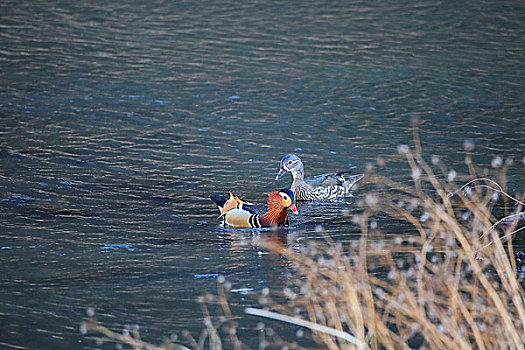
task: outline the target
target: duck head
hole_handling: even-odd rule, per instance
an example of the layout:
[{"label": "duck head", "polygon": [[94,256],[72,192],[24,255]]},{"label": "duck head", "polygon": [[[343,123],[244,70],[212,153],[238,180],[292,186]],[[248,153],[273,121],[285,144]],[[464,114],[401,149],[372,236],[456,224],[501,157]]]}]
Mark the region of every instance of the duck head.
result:
[{"label": "duck head", "polygon": [[288,154],[281,159],[279,172],[276,177],[276,180],[280,179],[282,176],[288,172],[291,172],[294,178],[300,174],[302,175],[304,171],[303,164],[301,160],[297,155],[293,154]]},{"label": "duck head", "polygon": [[270,227],[284,225],[287,221],[289,209],[290,210],[297,215],[299,214],[295,205],[294,195],[292,191],[287,189],[277,191],[268,193],[268,210],[260,219],[261,224],[266,227]]},{"label": "duck head", "polygon": [[291,211],[298,216],[299,213],[295,205],[295,201],[293,192],[288,189],[284,189],[269,193],[268,206],[269,211],[273,210],[284,211],[287,209]]}]

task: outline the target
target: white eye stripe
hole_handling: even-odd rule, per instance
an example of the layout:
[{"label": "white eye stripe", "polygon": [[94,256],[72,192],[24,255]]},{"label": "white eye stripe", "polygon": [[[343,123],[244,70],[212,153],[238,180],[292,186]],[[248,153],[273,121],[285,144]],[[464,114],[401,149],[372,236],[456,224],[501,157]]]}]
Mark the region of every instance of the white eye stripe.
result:
[{"label": "white eye stripe", "polygon": [[283,200],[287,201],[289,200],[289,196],[286,194],[282,192],[279,192],[279,194],[283,199]]}]

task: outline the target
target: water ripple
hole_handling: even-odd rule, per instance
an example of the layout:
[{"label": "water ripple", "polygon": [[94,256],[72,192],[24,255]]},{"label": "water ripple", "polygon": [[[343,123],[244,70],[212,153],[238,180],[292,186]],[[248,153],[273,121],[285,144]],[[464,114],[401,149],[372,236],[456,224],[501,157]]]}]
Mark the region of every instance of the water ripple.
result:
[{"label": "water ripple", "polygon": [[[159,339],[175,329],[202,329],[195,301],[196,291],[215,290],[216,274],[225,275],[239,293],[265,287],[282,289],[289,264],[262,251],[253,240],[270,232],[222,230],[215,218],[219,214],[207,195],[232,191],[248,200],[264,204],[268,192],[289,185],[291,178],[274,181],[281,156],[296,151],[303,159],[307,175],[349,169],[361,172],[378,157],[393,154],[399,144],[411,144],[410,119],[421,119],[421,137],[426,156],[437,155],[453,168],[463,165],[463,140],[475,141],[474,159],[487,168],[495,155],[514,159],[515,165],[523,158],[525,110],[523,75],[525,36],[521,1],[472,3],[396,2],[284,2],[280,1],[211,3],[160,1],[143,3],[41,2],[6,1],[0,3],[0,83],[0,251],[3,263],[1,285],[6,294],[0,312],[7,320],[4,343],[14,347],[68,349],[79,345],[76,325],[87,306],[97,306],[113,327],[136,319],[147,323],[151,339]],[[322,240],[327,234],[341,242],[355,242],[359,234],[350,217],[353,200],[300,204],[300,214],[277,238],[299,248],[307,238]],[[522,167],[509,172],[509,189],[516,192],[522,182]],[[407,179],[406,169],[396,162],[384,172],[395,179]],[[404,228],[391,224],[396,233]]]}]

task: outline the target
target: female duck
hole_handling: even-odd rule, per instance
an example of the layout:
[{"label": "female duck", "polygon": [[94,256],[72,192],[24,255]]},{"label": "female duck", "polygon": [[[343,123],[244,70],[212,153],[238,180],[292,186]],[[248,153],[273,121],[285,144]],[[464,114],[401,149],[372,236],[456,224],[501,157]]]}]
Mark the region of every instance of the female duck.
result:
[{"label": "female duck", "polygon": [[345,172],[319,175],[309,179],[304,180],[304,169],[302,161],[297,155],[290,154],[283,157],[280,164],[280,170],[276,177],[276,181],[288,172],[292,173],[293,181],[291,188],[295,195],[295,199],[299,201],[304,201],[320,199],[330,199],[340,197],[351,196],[350,190],[353,185],[364,176],[360,174],[345,177]]},{"label": "female duck", "polygon": [[[247,208],[237,206],[228,203],[229,200],[224,202],[216,200],[222,196],[212,195],[210,197],[219,207],[221,211],[221,217],[224,217],[225,224],[237,228],[255,228],[281,226],[288,222],[288,210],[291,210],[294,214],[298,215],[293,192],[288,189],[272,192],[268,194],[268,210],[262,215],[257,214]],[[233,198],[238,198],[231,195],[230,200]],[[228,206],[231,209],[225,210]]]}]

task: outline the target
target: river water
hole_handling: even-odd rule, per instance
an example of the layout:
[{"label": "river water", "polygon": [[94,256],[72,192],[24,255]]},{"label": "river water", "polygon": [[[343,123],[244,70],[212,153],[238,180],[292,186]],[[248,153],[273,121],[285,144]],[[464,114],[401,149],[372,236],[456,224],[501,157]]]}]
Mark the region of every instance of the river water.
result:
[{"label": "river water", "polygon": [[[274,181],[282,155],[295,153],[302,157],[308,175],[344,169],[360,172],[378,157],[395,154],[397,145],[412,143],[410,119],[419,118],[425,156],[438,155],[451,167],[464,172],[463,141],[474,141],[474,160],[488,169],[494,156],[515,160],[509,174],[510,192],[523,190],[525,137],[525,4],[521,1],[444,2],[440,1],[285,1],[123,1],[3,1],[0,5],[0,297],[0,347],[6,349],[86,349],[97,345],[77,331],[88,307],[94,307],[102,322],[116,330],[126,324],[140,324],[143,338],[153,342],[184,329],[196,332],[204,326],[196,297],[216,290],[216,277],[223,274],[232,285],[231,299],[238,306],[256,305],[256,295],[264,288],[283,289],[290,269],[286,261],[262,249],[251,239],[262,232],[223,230],[216,220],[218,213],[207,195],[232,191],[250,201],[265,202],[267,192],[289,186],[290,176]],[[336,240],[347,241],[358,239],[359,231],[344,212],[354,210],[352,199],[334,202],[299,204],[300,215],[284,233],[293,244],[323,239],[316,228],[320,225]],[[408,170],[393,166],[383,170],[385,175],[405,179]],[[523,250],[525,240],[518,238],[516,245]]]}]

